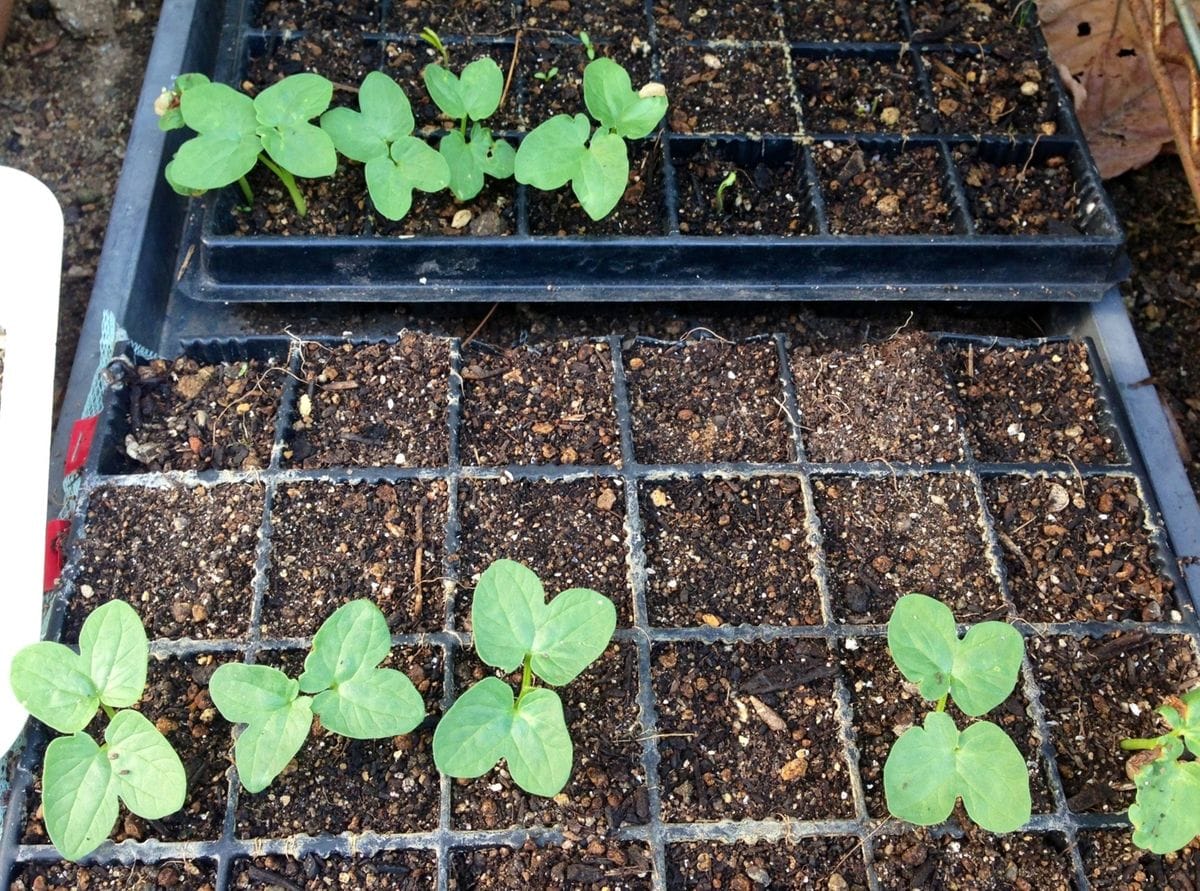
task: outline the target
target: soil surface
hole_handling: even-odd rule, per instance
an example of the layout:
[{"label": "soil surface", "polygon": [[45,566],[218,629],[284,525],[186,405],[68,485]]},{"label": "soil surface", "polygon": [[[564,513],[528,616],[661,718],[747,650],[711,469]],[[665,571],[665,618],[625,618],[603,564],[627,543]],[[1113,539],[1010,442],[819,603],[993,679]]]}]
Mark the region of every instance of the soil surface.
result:
[{"label": "soil surface", "polygon": [[510,31],[516,24],[514,4],[505,0],[394,0],[390,5],[391,12],[384,22],[385,30],[418,34],[426,27],[433,27],[442,37],[465,36],[480,37],[495,36]]},{"label": "soil surface", "polygon": [[[662,59],[663,83],[669,84],[670,108],[666,114],[671,128],[676,133],[752,133],[793,134],[799,130],[790,87],[787,62],[781,48],[766,46],[744,49],[722,46],[681,45],[664,50]],[[762,17],[755,14],[751,21]]]},{"label": "soil surface", "polygon": [[581,853],[575,846],[537,848],[531,843],[518,850],[507,848],[484,848],[468,851],[454,851],[451,855],[449,888],[459,891],[501,891],[507,889],[568,888],[584,891],[645,891],[651,887],[652,864],[649,849],[637,842],[593,841]]},{"label": "soil surface", "polygon": [[900,836],[886,837],[876,842],[875,857],[882,887],[891,891],[929,888],[944,889],[1036,889],[1040,891],[1071,891],[1074,887],[1069,845],[1064,837],[1054,834],[1012,834],[996,836],[976,829],[960,839],[948,834],[937,837],[925,829]]},{"label": "soil surface", "polygon": [[918,90],[913,89],[914,71],[910,56],[905,54],[885,60],[852,56],[835,56],[822,58],[794,57],[794,63],[805,129],[808,134],[843,133],[849,131],[861,133],[893,133],[932,132],[936,125]]},{"label": "soil surface", "polygon": [[976,229],[982,235],[1076,235],[1081,232],[1075,217],[1079,206],[1078,188],[1066,157],[1052,156],[1042,160],[1031,155],[1032,149],[1025,149],[1019,163],[995,163],[980,157],[972,149],[962,148],[953,152],[966,193]]},{"label": "soil surface", "polygon": [[1150,891],[1154,889],[1167,889],[1171,891],[1185,891],[1190,887],[1196,887],[1196,877],[1200,868],[1200,846],[1194,843],[1175,853],[1160,857],[1135,847],[1132,843],[1128,832],[1119,830],[1083,832],[1078,835],[1078,842],[1089,882],[1095,891]]},{"label": "soil surface", "polygon": [[791,41],[808,42],[901,42],[905,38],[898,7],[887,0],[883,2],[862,3],[857,0],[784,0],[781,4],[785,38]]},{"label": "soil surface", "polygon": [[755,889],[773,887],[788,887],[788,882],[800,879],[814,889],[841,889],[845,891],[866,891],[867,884],[860,842],[854,838],[795,838],[782,844],[756,843],[681,843],[667,847],[667,888],[673,891],[720,891],[727,888]]},{"label": "soil surface", "polygon": [[711,3],[704,0],[654,0],[653,11],[661,39],[669,42],[707,40],[779,40],[781,23],[773,10],[751,0],[732,0],[722,3]]},{"label": "soil surface", "polygon": [[1037,22],[1036,6],[1026,0],[991,0],[964,5],[956,0],[910,0],[909,7],[916,42],[996,45],[1008,49],[1029,46],[1033,41],[1034,32],[1027,27]]},{"label": "soil surface", "polygon": [[922,57],[931,82],[934,102],[943,132],[966,135],[993,134],[1054,136],[1057,131],[1057,95],[1047,62],[1031,55],[1016,58],[987,55],[953,55],[941,53],[926,53]]},{"label": "soil surface", "polygon": [[236,889],[254,889],[258,891],[294,891],[321,891],[333,887],[371,891],[423,891],[436,883],[436,856],[433,851],[380,851],[370,856],[348,858],[339,856],[324,858],[311,855],[300,860],[285,855],[269,855],[248,860],[238,860],[233,863],[230,887]]},{"label": "soil surface", "polygon": [[952,203],[949,199],[942,171],[941,155],[936,147],[918,147],[891,154],[876,153],[870,146],[851,144],[833,145],[826,143],[815,147],[813,151],[824,197],[830,232],[836,235],[889,235],[912,234],[949,235],[955,231]]},{"label": "soil surface", "polygon": [[216,865],[205,860],[172,860],[164,864],[146,867],[83,865],[64,862],[19,864],[11,879],[11,891],[74,891],[85,888],[89,891],[157,891],[167,888],[183,891],[213,891],[216,887]]},{"label": "soil surface", "polygon": [[379,23],[382,5],[372,0],[265,0],[252,20],[256,26],[270,30],[298,31],[311,29],[322,30],[353,24],[360,31],[373,30]]},{"label": "soil surface", "polygon": [[524,0],[521,27],[527,31],[535,33],[539,30],[577,35],[581,31],[586,31],[593,42],[629,45],[635,41],[646,44],[649,29],[644,0],[610,0],[602,5],[586,0]]}]

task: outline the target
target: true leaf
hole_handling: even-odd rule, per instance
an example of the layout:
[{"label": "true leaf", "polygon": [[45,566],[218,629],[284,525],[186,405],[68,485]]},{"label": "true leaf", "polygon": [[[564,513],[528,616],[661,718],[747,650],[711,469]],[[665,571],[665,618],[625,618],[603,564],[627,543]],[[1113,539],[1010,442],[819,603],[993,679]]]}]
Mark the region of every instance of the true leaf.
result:
[{"label": "true leaf", "polygon": [[616,624],[616,610],[611,600],[591,589],[576,588],[563,591],[549,604],[536,630],[532,647],[531,667],[534,673],[552,685],[560,686],[569,683],[602,654],[612,637]]},{"label": "true leaf", "polygon": [[556,115],[539,125],[522,140],[515,157],[514,172],[518,182],[546,191],[560,188],[576,176],[587,153],[587,141],[591,128],[586,115],[578,114],[573,118],[567,115]]},{"label": "true leaf", "polygon": [[83,660],[74,652],[62,644],[51,642],[40,642],[23,648],[17,653],[12,662],[10,680],[14,694],[23,707],[39,720],[61,733],[74,733],[86,727],[100,706],[99,694],[87,673]]},{"label": "true leaf", "polygon": [[186,794],[186,773],[178,755],[167,740],[150,721],[136,711],[124,710],[117,713],[105,731],[106,752],[113,774],[116,792],[132,812],[146,819],[156,820],[175,812],[183,806]]},{"label": "true leaf", "polygon": [[512,778],[521,788],[532,794],[550,797],[557,795],[566,784],[570,776],[573,757],[573,746],[564,718],[560,699],[554,691],[542,687],[528,690],[521,699],[510,728],[509,739],[504,752]]},{"label": "true leaf", "polygon": [[322,692],[315,697],[312,707],[325,728],[346,737],[360,739],[375,739],[406,734],[422,722],[425,712],[423,700],[408,677],[395,669],[368,669],[361,674],[338,684],[335,689]]},{"label": "true leaf", "polygon": [[133,705],[140,698],[145,686],[149,651],[146,633],[137,612],[125,601],[114,600],[99,607],[89,614],[82,627],[79,640],[81,660],[97,691],[101,702],[111,707],[122,708]]},{"label": "true leaf", "polygon": [[241,784],[251,793],[259,792],[280,774],[299,750],[311,729],[312,719],[312,697],[300,696],[284,707],[267,713],[245,727],[235,742],[235,759]]},{"label": "true leaf", "polygon": [[351,679],[364,669],[375,669],[387,656],[391,646],[391,639],[386,620],[376,605],[369,600],[354,600],[340,607],[323,622],[313,639],[311,650],[305,660],[303,673],[299,677],[299,688],[306,693],[316,693]]},{"label": "true leaf", "polygon": [[471,778],[480,776],[494,767],[506,751],[515,714],[515,697],[510,687],[498,678],[487,677],[472,686],[456,700],[438,723],[433,738],[433,755],[438,769],[450,777]]},{"label": "true leaf", "polygon": [[514,561],[501,559],[494,562],[482,573],[473,596],[471,614],[476,653],[485,663],[508,672],[521,665],[527,653],[531,652],[539,625],[546,610],[544,589],[536,574],[525,566]]},{"label": "true leaf", "polygon": [[471,121],[479,121],[488,118],[497,110],[502,95],[504,78],[500,68],[494,60],[485,57],[476,60],[465,66],[460,76],[461,96],[466,115]]},{"label": "true leaf", "polygon": [[602,219],[614,208],[624,194],[628,181],[629,170],[626,146],[622,137],[609,133],[597,133],[592,139],[587,151],[581,161],[579,171],[572,182],[573,191],[583,208],[593,220]]},{"label": "true leaf", "polygon": [[585,67],[583,82],[585,104],[592,116],[605,128],[614,131],[617,135],[628,138],[642,138],[649,134],[663,117],[668,106],[666,96],[644,97],[632,89],[629,75],[623,67],[609,58],[597,58]]},{"label": "true leaf", "polygon": [[1134,828],[1132,839],[1135,844],[1156,854],[1165,854],[1181,849],[1200,834],[1200,762],[1158,759],[1143,767],[1134,778],[1137,791],[1135,803],[1129,807],[1128,816]]},{"label": "true leaf", "polygon": [[56,738],[50,742],[46,750],[43,775],[43,811],[46,828],[51,840],[60,853],[67,859],[76,860],[93,851],[110,833],[118,817],[118,801],[115,779],[106,754],[89,735],[81,732],[70,736]]}]

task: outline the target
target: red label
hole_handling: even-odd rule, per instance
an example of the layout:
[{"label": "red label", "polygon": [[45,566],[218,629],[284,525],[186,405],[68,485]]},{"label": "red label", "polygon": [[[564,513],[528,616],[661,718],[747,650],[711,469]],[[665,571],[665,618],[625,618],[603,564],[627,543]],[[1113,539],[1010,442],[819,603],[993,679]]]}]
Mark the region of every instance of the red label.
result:
[{"label": "red label", "polygon": [[70,475],[81,469],[86,462],[89,454],[98,422],[99,415],[78,420],[73,426],[64,465],[65,475]]},{"label": "red label", "polygon": [[64,561],[63,547],[70,524],[69,520],[58,519],[51,521],[47,524],[45,546],[44,591],[49,592],[56,585],[62,570]]}]

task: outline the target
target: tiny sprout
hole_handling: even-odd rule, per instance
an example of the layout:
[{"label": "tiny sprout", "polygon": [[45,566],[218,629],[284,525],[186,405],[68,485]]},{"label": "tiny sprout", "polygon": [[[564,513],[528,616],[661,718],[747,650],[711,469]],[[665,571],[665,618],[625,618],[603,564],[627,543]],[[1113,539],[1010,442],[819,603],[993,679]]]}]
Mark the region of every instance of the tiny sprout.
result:
[{"label": "tiny sprout", "polygon": [[725,211],[725,194],[728,188],[734,185],[737,178],[736,171],[731,171],[722,181],[718,186],[714,202],[716,210],[719,215],[724,215]]},{"label": "tiny sprout", "polygon": [[554,66],[547,71],[534,72],[534,78],[543,82],[548,83],[558,76],[559,71],[558,67]]},{"label": "tiny sprout", "polygon": [[579,38],[587,53],[589,61],[595,60],[596,56],[595,46],[591,40],[589,34],[585,31],[581,31],[579,34]]},{"label": "tiny sprout", "polygon": [[444,65],[449,66],[450,62],[448,49],[445,45],[436,31],[429,27],[425,27],[420,34],[420,38],[428,44],[441,55]]}]

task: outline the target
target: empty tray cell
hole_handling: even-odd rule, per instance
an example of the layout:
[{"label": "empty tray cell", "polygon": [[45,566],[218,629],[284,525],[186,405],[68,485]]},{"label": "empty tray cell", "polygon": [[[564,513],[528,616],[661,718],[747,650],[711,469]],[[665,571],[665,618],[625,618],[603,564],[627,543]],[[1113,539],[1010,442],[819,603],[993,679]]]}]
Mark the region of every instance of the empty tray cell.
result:
[{"label": "empty tray cell", "polygon": [[188,357],[170,361],[155,359],[130,371],[122,398],[127,408],[112,430],[114,451],[100,465],[103,472],[118,473],[179,470],[248,470],[265,468],[269,463],[286,368],[269,362],[247,361],[208,365]]},{"label": "empty tray cell", "polygon": [[355,599],[368,598],[381,608],[393,633],[441,631],[446,608],[441,585],[447,499],[446,482],[438,480],[356,485],[319,483],[283,484],[277,489],[272,512],[272,545],[268,587],[263,603],[261,623],[265,637],[299,637],[312,635],[333,610]]},{"label": "empty tray cell", "polygon": [[833,666],[824,642],[800,639],[722,644],[688,643],[654,645],[650,656],[658,718],[657,725],[664,821],[693,822],[735,819],[833,819],[853,817],[854,807],[833,697]]},{"label": "empty tray cell", "polygon": [[391,0],[390,14],[385,17],[384,26],[390,32],[418,34],[426,27],[431,27],[443,37],[491,37],[511,33],[516,25],[516,4],[508,0]]},{"label": "empty tray cell", "polygon": [[864,889],[868,887],[860,842],[857,837],[796,837],[790,835],[785,841],[752,843],[694,842],[668,845],[666,854],[668,874],[666,887],[672,891],[717,891],[728,888],[804,887],[793,882],[801,881],[813,889]]},{"label": "empty tray cell", "polygon": [[[424,236],[468,238],[472,236],[498,236],[513,235],[517,230],[516,185],[514,180],[495,180],[487,177],[484,189],[468,202],[459,202],[448,189],[433,193],[413,191],[411,209],[401,221],[391,221],[376,212],[371,214],[371,234],[382,238]],[[436,148],[437,139],[430,142]]]},{"label": "empty tray cell", "polygon": [[1017,833],[995,835],[973,828],[961,837],[956,833],[935,834],[929,830],[919,829],[900,835],[887,835],[874,840],[874,857],[881,888],[890,891],[905,891],[916,888],[1037,889],[1041,891],[1072,891],[1074,874],[1068,839],[1060,833]]},{"label": "empty tray cell", "polygon": [[788,80],[788,65],[782,48],[773,46],[740,47],[714,46],[676,46],[666,50],[662,59],[663,81],[667,86],[671,106],[667,113],[670,126],[676,133],[791,134],[798,132],[798,123]]},{"label": "empty tray cell", "polygon": [[1193,842],[1180,851],[1166,855],[1157,855],[1134,846],[1128,827],[1114,830],[1082,831],[1077,837],[1087,878],[1093,891],[1143,891],[1195,887],[1196,876],[1200,873],[1200,843]]},{"label": "empty tray cell", "polygon": [[[962,437],[957,423],[955,401],[943,367],[944,359],[929,334],[901,334],[883,342],[813,355],[809,346],[792,351],[792,365],[807,459],[816,462],[884,461],[951,462],[963,459]],[[889,417],[889,424],[879,424],[881,417]]]},{"label": "empty tray cell", "polygon": [[324,30],[354,26],[364,31],[372,31],[378,27],[383,4],[376,0],[264,0],[252,20],[256,26],[270,30],[295,31],[313,29]]},{"label": "empty tray cell", "polygon": [[652,0],[653,12],[658,31],[658,39],[670,43],[697,40],[730,41],[779,41],[781,24],[772,5],[743,0],[714,4],[701,0]]},{"label": "empty tray cell", "polygon": [[238,638],[248,631],[256,546],[263,517],[263,489],[252,485],[221,485],[211,487],[146,489],[125,487],[103,487],[91,492],[77,556],[74,591],[68,605],[64,640],[75,641],[87,613],[113,599],[127,600],[139,613],[150,638]]},{"label": "empty tray cell", "polygon": [[814,479],[814,494],[826,551],[834,615],[839,622],[885,624],[898,597],[917,591],[937,599],[949,606],[960,623],[1005,616],[1007,609],[986,555],[979,506],[970,479],[956,474],[923,476],[831,477]]},{"label": "empty tray cell", "polygon": [[337,887],[363,889],[414,889],[434,887],[437,879],[437,860],[435,851],[407,849],[403,850],[381,850],[369,856],[346,857],[309,855],[301,859],[281,854],[271,854],[253,858],[233,860],[229,888],[238,891],[245,889],[264,891],[271,889],[312,889]]},{"label": "empty tray cell", "polygon": [[934,132],[936,123],[916,85],[916,77],[909,53],[890,50],[860,55],[829,55],[811,56],[795,53],[793,59],[799,103],[805,130],[809,134]]},{"label": "empty tray cell", "polygon": [[1094,377],[1086,345],[1062,342],[1033,346],[985,349],[956,345],[951,353],[951,369],[964,410],[964,423],[975,458],[987,462],[1072,462],[1080,464],[1118,463],[1122,458],[1117,431],[1113,429]]},{"label": "empty tray cell", "polygon": [[902,149],[896,144],[840,144],[824,143],[813,148],[824,199],[830,232],[835,235],[898,235],[902,234],[947,235],[955,233],[954,204],[943,176],[941,152],[934,146],[918,146]]},{"label": "empty tray cell", "polygon": [[943,132],[959,134],[1039,134],[1052,137],[1057,131],[1057,98],[1055,85],[1045,62],[1031,54],[1008,57],[976,53],[960,55],[930,52],[922,56],[931,81],[933,98]]},{"label": "empty tray cell", "polygon": [[800,481],[795,478],[759,478],[747,480],[643,482],[639,495],[645,540],[647,579],[646,602],[651,626],[726,625],[786,625],[819,624],[822,620],[819,595],[808,563],[806,517]]},{"label": "empty tray cell", "polygon": [[[294,769],[287,769],[262,792],[252,794],[239,787],[235,831],[239,838],[290,837],[302,832],[310,835],[371,832],[386,834],[425,832],[437,829],[440,777],[432,758],[432,726],[423,726],[406,735],[379,739],[351,739],[323,729],[318,720],[293,760]],[[397,669],[407,675],[423,698],[427,712],[435,710],[442,696],[443,652],[435,646],[393,647],[381,667]],[[276,667],[295,679],[303,670],[306,650],[260,651],[256,663]]]},{"label": "empty tray cell", "polygon": [[372,467],[391,466],[419,467],[444,466],[448,460],[448,382],[450,363],[449,341],[438,337],[406,333],[395,343],[382,343],[363,346],[303,344],[297,403],[292,409],[292,424],[283,454],[286,464],[303,467],[358,466]]},{"label": "empty tray cell", "polygon": [[625,497],[621,481],[610,479],[588,479],[554,483],[492,480],[463,481],[459,486],[460,539],[458,572],[459,588],[456,613],[458,629],[469,629],[471,592],[481,573],[497,559],[506,558],[523,563],[537,574],[549,599],[572,587],[590,587],[612,600],[617,609],[619,626],[629,626],[632,621],[631,593],[629,589],[625,527]]},{"label": "empty tray cell", "polygon": [[[240,87],[253,96],[288,76],[304,72],[312,72],[320,75],[335,83],[331,105],[357,108],[357,89],[366,75],[378,67],[380,58],[379,44],[372,40],[366,40],[359,31],[342,27],[326,30],[305,30],[295,35],[252,37],[248,40],[248,56]],[[402,84],[410,96],[412,91]]]},{"label": "empty tray cell", "polygon": [[170,888],[176,891],[209,891],[216,887],[216,868],[213,862],[202,859],[176,859],[167,863],[145,866],[78,864],[61,861],[42,861],[16,864],[7,887],[14,891],[56,891],[60,889],[88,889],[92,891],[125,891],[129,889]]},{"label": "empty tray cell", "polygon": [[[590,60],[584,46],[577,41],[565,42],[532,33],[521,43],[519,69],[523,76],[525,113],[531,129],[558,114],[573,115],[586,112],[583,90],[583,73]],[[653,79],[649,44],[640,41],[635,47],[627,41],[617,44],[597,46],[598,55],[610,58],[624,67],[630,76],[632,89],[637,90]]]},{"label": "empty tray cell", "polygon": [[971,215],[977,229],[981,234],[1018,236],[1051,235],[1071,236],[1080,234],[1091,226],[1081,222],[1081,210],[1092,220],[1095,203],[1091,199],[1081,204],[1080,191],[1068,157],[1054,149],[1043,148],[1033,144],[1012,145],[1002,150],[994,144],[985,144],[980,148],[961,146],[952,152],[968,198]]},{"label": "empty tray cell", "polygon": [[644,0],[611,0],[601,5],[586,0],[524,0],[520,25],[529,33],[539,30],[563,32],[573,35],[586,32],[594,43],[610,41],[627,45],[635,39],[647,46],[649,29]]},{"label": "empty tray cell", "polygon": [[1011,50],[1029,47],[1036,42],[1037,11],[1033,0],[992,0],[988,2],[964,3],[959,0],[909,0],[909,11],[913,27],[913,40],[918,43],[987,44]]},{"label": "empty tray cell", "polygon": [[1080,478],[1066,475],[1051,478],[1005,477],[986,481],[985,490],[1002,548],[1009,589],[1021,618],[1035,622],[1102,621],[1167,621],[1175,608],[1172,581],[1162,572],[1160,557],[1147,532],[1145,511],[1136,480],[1128,477]]},{"label": "empty tray cell", "polygon": [[503,891],[514,888],[570,887],[574,891],[649,891],[652,887],[653,864],[649,847],[637,841],[618,841],[610,837],[602,841],[594,841],[586,846],[575,844],[529,846],[519,849],[497,847],[450,851],[449,888],[453,891]]},{"label": "empty tray cell", "polygon": [[[443,120],[441,111],[431,98],[425,84],[422,73],[429,64],[445,65],[442,58],[431,46],[418,38],[408,37],[389,41],[383,47],[383,71],[393,78],[403,89],[410,102],[418,131],[427,125],[450,124],[449,119]],[[506,75],[513,60],[514,44],[510,42],[473,42],[449,44],[450,71],[458,76],[467,64],[481,58],[491,58]],[[517,90],[510,89],[497,111],[480,123],[495,131],[523,129],[526,120],[521,110]]]},{"label": "empty tray cell", "polygon": [[1190,638],[1150,636],[1136,631],[1096,638],[1036,637],[1027,640],[1027,649],[1033,661],[1068,806],[1073,813],[1124,812],[1133,801],[1133,789],[1125,770],[1131,753],[1120,749],[1121,739],[1155,737],[1166,729],[1154,710],[1169,696],[1178,696],[1200,684],[1200,672],[1194,643]]},{"label": "empty tray cell", "polygon": [[905,38],[897,5],[889,0],[877,0],[867,3],[856,0],[783,0],[781,5],[785,39],[800,43],[831,42],[902,42]]},{"label": "empty tray cell", "polygon": [[485,466],[540,464],[620,465],[620,445],[613,399],[613,371],[611,350],[607,342],[555,341],[536,349],[523,346],[502,350],[470,346],[464,349],[462,416],[460,453],[463,463]]},{"label": "empty tray cell", "polygon": [[[552,798],[527,794],[513,782],[506,762],[472,780],[451,784],[451,822],[455,830],[496,830],[514,827],[569,825],[591,827],[601,833],[610,825],[645,824],[648,802],[643,764],[643,735],[638,698],[637,650],[633,642],[612,643],[602,656],[568,685],[556,689],[575,750],[570,779],[560,794]],[[483,678],[498,674],[471,654],[458,656],[455,667],[459,695]],[[520,669],[507,678],[515,694],[521,686]]]},{"label": "empty tray cell", "polygon": [[663,235],[666,229],[661,142],[649,139],[626,142],[629,169],[626,191],[611,213],[601,220],[592,220],[578,203],[572,188],[565,187],[552,191],[541,191],[531,187],[527,190],[529,229],[531,235],[564,236],[607,236],[630,237]]},{"label": "empty tray cell", "polygon": [[260,162],[245,176],[255,199],[248,206],[237,186],[228,186],[217,194],[210,217],[215,235],[355,236],[363,234],[364,226],[371,213],[363,167],[340,156],[334,177],[314,179],[296,178],[297,188],[307,205],[307,215],[299,216],[292,198],[279,178]]},{"label": "empty tray cell", "polygon": [[[859,753],[859,765],[869,815],[882,818],[888,815],[883,779],[884,764],[901,733],[909,727],[922,724],[926,714],[935,708],[935,703],[921,699],[914,685],[907,683],[893,662],[885,638],[875,637],[842,642],[841,660],[851,695],[854,731]],[[1018,688],[1002,703],[981,717],[1002,728],[1018,747],[1028,766],[1033,814],[1053,813],[1055,806],[1046,777],[1045,765],[1040,753],[1040,738],[1018,679]],[[963,714],[951,699],[945,708],[961,731],[976,721]]]},{"label": "empty tray cell", "polygon": [[[764,235],[783,236],[812,234],[817,231],[811,210],[802,149],[789,140],[709,140],[675,138],[670,141],[678,195],[679,229],[681,233],[696,235]],[[721,188],[728,175],[736,177],[732,184]]]}]

